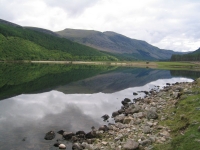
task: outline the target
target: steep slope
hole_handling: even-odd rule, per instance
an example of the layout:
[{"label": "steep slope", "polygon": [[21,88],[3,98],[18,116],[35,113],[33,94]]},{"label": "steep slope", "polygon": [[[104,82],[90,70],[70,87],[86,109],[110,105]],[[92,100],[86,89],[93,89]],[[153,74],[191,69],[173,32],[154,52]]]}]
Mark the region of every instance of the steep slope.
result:
[{"label": "steep slope", "polygon": [[113,53],[117,55],[121,55],[134,58],[136,59],[153,60],[166,59],[170,59],[170,58],[172,54],[178,53],[170,50],[163,50],[151,45],[144,41],[129,38],[123,35],[113,32],[108,31],[106,32],[102,32],[91,30],[84,30],[68,29],[64,29],[66,30],[55,32],[60,35],[62,35],[61,36],[71,40],[100,50]]},{"label": "steep slope", "polygon": [[0,60],[118,60],[118,59],[108,54],[103,53],[93,48],[73,42],[64,38],[56,36],[50,31],[43,29],[35,28],[31,28],[22,27],[6,21],[0,19]]}]

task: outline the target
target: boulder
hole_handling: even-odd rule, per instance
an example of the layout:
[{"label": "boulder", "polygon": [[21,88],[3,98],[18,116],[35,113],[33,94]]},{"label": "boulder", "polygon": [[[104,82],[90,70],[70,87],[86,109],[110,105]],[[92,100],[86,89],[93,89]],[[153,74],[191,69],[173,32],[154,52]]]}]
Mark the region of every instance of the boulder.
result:
[{"label": "boulder", "polygon": [[88,133],[84,136],[88,139],[95,138],[97,136],[96,131],[92,131]]},{"label": "boulder", "polygon": [[151,130],[149,126],[144,126],[143,129],[143,133],[147,134],[151,132]]},{"label": "boulder", "polygon": [[116,111],[112,113],[112,117],[115,117],[119,115],[119,113],[120,112]]},{"label": "boulder", "polygon": [[157,119],[158,117],[157,113],[154,111],[150,110],[148,111],[147,112],[147,119]]},{"label": "boulder", "polygon": [[72,150],[83,150],[83,148],[81,144],[79,143],[74,143],[72,146]]},{"label": "boulder", "polygon": [[114,117],[115,122],[119,122],[123,123],[123,121],[125,117],[124,115],[122,115]]},{"label": "boulder", "polygon": [[84,131],[77,131],[76,134],[76,136],[80,138],[84,138],[86,134]]},{"label": "boulder", "polygon": [[109,129],[106,125],[102,125],[104,126],[99,127],[99,130],[105,131],[104,132],[109,130]]},{"label": "boulder", "polygon": [[142,141],[139,143],[143,146],[147,146],[151,145],[152,141],[147,139]]},{"label": "boulder", "polygon": [[44,138],[46,140],[51,140],[55,138],[55,132],[54,131],[50,131],[47,133],[46,134]]},{"label": "boulder", "polygon": [[71,136],[75,136],[76,135],[72,132],[65,132],[64,131],[63,136],[66,140],[69,140],[73,137]]},{"label": "boulder", "polygon": [[125,109],[125,113],[126,115],[131,114],[138,113],[141,109],[139,105],[135,104],[133,106],[132,104],[129,108]]},{"label": "boulder", "polygon": [[128,139],[127,141],[123,146],[124,149],[127,150],[134,150],[138,149],[139,145],[139,143],[134,141],[135,140],[132,140]]},{"label": "boulder", "polygon": [[129,124],[131,121],[132,120],[134,119],[130,116],[126,117],[125,117],[123,121],[124,124]]},{"label": "boulder", "polygon": [[124,109],[119,109],[118,112],[120,114],[122,114],[124,111]]}]

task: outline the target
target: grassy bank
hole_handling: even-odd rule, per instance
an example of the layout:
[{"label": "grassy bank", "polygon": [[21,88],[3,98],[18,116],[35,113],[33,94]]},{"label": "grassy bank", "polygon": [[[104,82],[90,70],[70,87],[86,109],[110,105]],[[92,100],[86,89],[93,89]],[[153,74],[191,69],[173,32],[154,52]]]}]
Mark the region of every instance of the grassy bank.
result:
[{"label": "grassy bank", "polygon": [[36,61],[26,60],[22,60],[20,61],[0,61],[1,62],[9,62],[13,63],[17,62],[26,63],[38,63],[55,64],[68,64],[93,65],[103,65],[120,66],[130,67],[147,68],[165,69],[167,70],[193,70],[200,71],[200,63],[196,62],[155,62],[137,61],[42,61],[44,60]]},{"label": "grassy bank", "polygon": [[157,68],[161,69],[174,70],[200,70],[200,65],[194,62],[156,62],[157,66]]},{"label": "grassy bank", "polygon": [[59,63],[63,64],[67,63],[74,64],[80,64],[97,65],[104,65],[121,66],[132,67],[149,68],[165,69],[168,70],[200,70],[200,64],[195,62],[154,62],[136,61],[30,61],[33,63]]},{"label": "grassy bank", "polygon": [[[200,148],[200,129],[198,129],[200,126],[200,91],[200,80],[199,78],[196,82],[192,83],[187,86],[187,91],[188,92],[181,91],[182,94],[180,98],[176,103],[175,107],[169,107],[165,108],[165,111],[168,115],[166,120],[164,120],[160,121],[160,124],[164,126],[168,126],[170,128],[171,132],[171,141],[168,143],[163,144],[159,144],[154,147],[154,150],[199,150]],[[182,88],[186,88],[186,87],[182,87]]]}]

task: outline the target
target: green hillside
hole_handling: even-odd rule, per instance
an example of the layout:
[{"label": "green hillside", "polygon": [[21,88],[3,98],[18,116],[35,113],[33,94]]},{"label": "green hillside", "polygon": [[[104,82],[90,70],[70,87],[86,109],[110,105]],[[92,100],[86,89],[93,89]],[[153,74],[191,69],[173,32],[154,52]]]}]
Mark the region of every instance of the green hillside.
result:
[{"label": "green hillside", "polygon": [[3,22],[0,19],[0,60],[92,60],[90,61],[96,60],[98,61],[119,60],[115,57],[104,53],[96,50],[96,49],[86,46],[73,42],[70,41],[64,38],[57,37],[52,35],[33,30],[19,26],[14,26],[14,25]]},{"label": "green hillside", "polygon": [[174,61],[200,61],[200,48],[198,49],[197,50],[187,54],[181,55],[172,55],[171,59],[169,60]]}]

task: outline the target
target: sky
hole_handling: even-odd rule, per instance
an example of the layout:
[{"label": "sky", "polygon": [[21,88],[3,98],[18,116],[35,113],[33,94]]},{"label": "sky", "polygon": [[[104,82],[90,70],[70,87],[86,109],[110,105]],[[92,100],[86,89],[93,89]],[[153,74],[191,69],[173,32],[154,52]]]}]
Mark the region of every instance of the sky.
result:
[{"label": "sky", "polygon": [[0,19],[6,20],[23,26],[30,26],[43,28],[55,31],[59,31],[68,28],[78,29],[95,30],[103,32],[106,31],[113,31],[131,38],[136,39],[143,40],[162,49],[167,49],[184,52],[189,51],[194,51],[200,47],[200,0],[0,0]]}]

